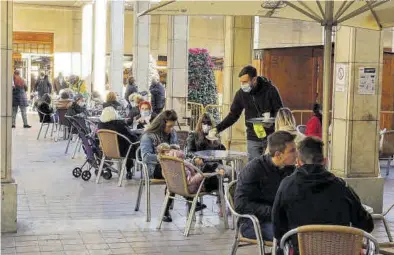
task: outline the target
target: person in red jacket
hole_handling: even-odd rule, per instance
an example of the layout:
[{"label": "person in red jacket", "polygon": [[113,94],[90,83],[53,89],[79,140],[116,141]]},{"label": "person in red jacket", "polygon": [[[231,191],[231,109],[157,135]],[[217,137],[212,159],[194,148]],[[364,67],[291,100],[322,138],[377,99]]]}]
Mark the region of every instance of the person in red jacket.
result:
[{"label": "person in red jacket", "polygon": [[321,105],[316,103],[313,106],[313,111],[314,115],[309,119],[306,125],[306,129],[305,134],[307,136],[313,136],[317,137],[321,139],[322,137],[322,112]]}]

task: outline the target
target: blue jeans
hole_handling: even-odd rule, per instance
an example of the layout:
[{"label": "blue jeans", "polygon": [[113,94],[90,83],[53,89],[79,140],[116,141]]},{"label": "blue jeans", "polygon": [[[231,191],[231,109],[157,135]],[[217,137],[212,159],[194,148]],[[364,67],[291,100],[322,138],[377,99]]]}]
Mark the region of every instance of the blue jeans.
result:
[{"label": "blue jeans", "polygon": [[259,140],[261,141],[247,140],[247,147],[248,157],[248,161],[250,161],[255,158],[260,157],[265,151],[267,147],[267,138],[263,138],[265,139]]},{"label": "blue jeans", "polygon": [[[248,220],[247,221],[241,224],[240,231],[243,237],[251,239],[256,239],[256,234],[253,226],[252,221]],[[273,230],[273,226],[271,222],[267,222],[261,223],[260,221],[260,227],[263,239],[264,240],[268,241],[272,241],[274,237]]]}]

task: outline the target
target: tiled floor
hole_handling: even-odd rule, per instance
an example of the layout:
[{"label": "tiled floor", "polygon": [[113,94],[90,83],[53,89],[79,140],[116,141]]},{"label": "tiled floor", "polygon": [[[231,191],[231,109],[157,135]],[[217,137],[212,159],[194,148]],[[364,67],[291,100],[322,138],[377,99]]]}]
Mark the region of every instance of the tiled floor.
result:
[{"label": "tiled floor", "polygon": [[[197,216],[197,221],[189,237],[183,237],[186,210],[183,201],[176,202],[172,215],[174,223],[164,223],[160,231],[156,230],[157,218],[164,196],[163,186],[152,186],[152,222],[146,223],[144,217],[145,210],[143,198],[139,213],[134,211],[138,185],[135,181],[125,181],[123,187],[117,187],[117,174],[109,181],[104,180],[99,184],[95,184],[93,178],[88,182],[72,177],[71,170],[83,163],[83,152],[75,159],[71,159],[72,147],[68,155],[64,155],[65,141],[55,142],[50,138],[36,140],[39,125],[34,114],[29,116],[33,129],[23,129],[19,119],[16,128],[13,132],[13,174],[18,184],[18,234],[3,234],[1,241],[1,254],[229,254],[234,231],[224,229],[222,220],[216,215],[217,207],[213,199],[204,199],[208,207],[204,212],[204,217]],[[385,193],[385,204],[392,203],[394,195],[393,182],[390,178],[394,175],[394,171],[386,182]],[[377,221],[374,235],[382,241],[385,237],[384,228]],[[240,248],[239,254],[256,254],[256,247]],[[394,220],[394,211],[389,216],[389,220]]]}]

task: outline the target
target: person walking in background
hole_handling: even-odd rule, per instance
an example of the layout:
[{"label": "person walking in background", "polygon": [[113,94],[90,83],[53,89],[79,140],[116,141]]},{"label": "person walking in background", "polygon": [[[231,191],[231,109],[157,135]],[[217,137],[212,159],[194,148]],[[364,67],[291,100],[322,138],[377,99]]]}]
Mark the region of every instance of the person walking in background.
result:
[{"label": "person walking in background", "polygon": [[322,109],[320,104],[315,103],[313,106],[313,114],[314,114],[308,121],[306,125],[306,129],[305,134],[307,136],[313,136],[317,137],[321,139],[322,137]]},{"label": "person walking in background", "polygon": [[54,84],[54,89],[56,94],[58,95],[62,89],[64,89],[68,87],[67,83],[66,82],[62,73],[63,72],[59,72],[58,77],[55,79]]},{"label": "person walking in background", "polygon": [[209,136],[212,137],[232,126],[240,117],[245,108],[245,121],[247,136],[247,149],[249,161],[260,156],[265,152],[267,145],[267,136],[274,132],[274,127],[272,124],[268,124],[257,123],[253,124],[248,122],[249,119],[261,117],[268,115],[271,117],[275,117],[279,109],[283,106],[281,98],[277,89],[270,80],[262,76],[257,76],[257,69],[249,65],[244,67],[239,74],[239,80],[241,84],[241,88],[237,92],[233,100],[230,111],[223,121],[214,128],[210,130]]},{"label": "person walking in background", "polygon": [[38,98],[40,98],[45,94],[51,94],[52,90],[52,86],[50,82],[49,81],[48,76],[46,76],[44,72],[41,72],[40,76],[36,83],[35,87],[35,91],[39,92],[38,93]]},{"label": "person walking in background", "polygon": [[152,83],[149,89],[151,94],[151,101],[152,109],[154,113],[158,114],[164,109],[165,105],[165,89],[163,85],[159,82],[158,78],[153,78],[152,81]]},{"label": "person walking in background", "polygon": [[131,94],[138,93],[138,88],[136,84],[135,86],[135,80],[132,76],[128,78],[128,83],[127,81],[126,89],[124,97],[126,101],[130,104],[129,97]]},{"label": "person walking in background", "polygon": [[31,128],[31,127],[28,123],[26,111],[26,108],[28,105],[27,99],[26,92],[28,89],[26,84],[22,77],[20,77],[20,73],[19,70],[15,70],[13,78],[13,87],[12,114],[12,128],[15,128],[16,118],[17,113],[19,108],[21,112],[22,118],[24,124],[24,128]]}]

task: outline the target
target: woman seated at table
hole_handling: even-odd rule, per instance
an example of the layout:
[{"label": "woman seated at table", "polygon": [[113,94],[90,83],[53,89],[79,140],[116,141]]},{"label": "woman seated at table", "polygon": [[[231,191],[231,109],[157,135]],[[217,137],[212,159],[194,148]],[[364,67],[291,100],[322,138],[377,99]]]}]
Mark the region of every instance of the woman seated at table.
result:
[{"label": "woman seated at table", "polygon": [[152,112],[152,108],[150,103],[147,101],[142,101],[139,106],[139,110],[140,114],[134,117],[133,124],[133,129],[144,129],[147,125],[151,123],[157,115],[156,113]]},{"label": "woman seated at table", "polygon": [[[147,166],[149,173],[150,178],[157,179],[163,179],[160,165],[158,161],[158,154],[157,149],[158,145],[162,143],[173,144],[178,144],[177,136],[174,127],[178,118],[176,112],[173,110],[165,110],[158,115],[146,128],[144,133],[141,138],[140,144],[142,160]],[[172,221],[171,215],[169,213],[169,208],[172,203],[168,203],[163,221],[168,222]]]},{"label": "woman seated at table", "polygon": [[221,144],[219,140],[215,140],[213,141],[206,138],[209,132],[212,128],[214,124],[214,120],[209,113],[204,113],[199,119],[197,123],[195,131],[190,133],[187,139],[186,143],[187,157],[189,158],[193,158],[195,152],[199,151],[208,150],[226,150],[225,145]]},{"label": "woman seated at table", "polygon": [[40,122],[49,123],[53,122],[53,119],[51,118],[51,114],[54,113],[54,110],[52,106],[51,105],[51,99],[50,95],[46,93],[37,101],[37,106]]},{"label": "woman seated at table", "polygon": [[142,96],[141,95],[137,93],[134,93],[129,96],[129,101],[130,103],[127,108],[127,117],[128,117],[130,121],[129,125],[131,125],[134,120],[134,118],[140,114],[139,105],[140,103],[144,101]]},{"label": "woman seated at table", "polygon": [[73,101],[70,97],[70,95],[68,91],[64,89],[63,89],[61,90],[60,91],[60,99],[55,102],[55,105],[56,109],[68,109],[71,105]]},{"label": "woman seated at table", "polygon": [[71,105],[67,110],[66,116],[73,116],[86,112],[86,106],[84,97],[80,94],[77,94],[74,98],[74,103],[73,101]]},{"label": "woman seated at table", "polygon": [[[123,135],[129,139],[133,143],[138,142],[138,137],[131,133],[127,125],[123,120],[119,120],[119,117],[117,111],[113,107],[109,106],[109,107],[104,108],[102,112],[100,117],[100,121],[98,124],[98,129],[106,129],[115,131]],[[128,156],[128,159],[126,163],[126,172],[127,170],[126,179],[132,179],[131,169],[133,166],[133,159],[135,159],[135,152],[138,146],[133,146]],[[121,156],[125,157],[130,145],[124,138],[119,138],[119,148]]]},{"label": "woman seated at table", "polygon": [[109,107],[110,106],[117,110],[119,108],[122,106],[117,100],[117,98],[115,92],[111,91],[107,94],[106,98],[106,102],[103,103],[103,108]]}]

